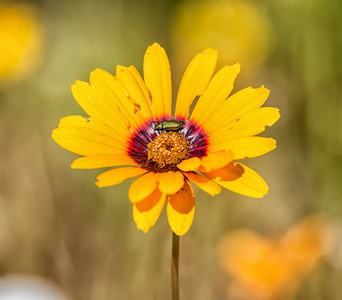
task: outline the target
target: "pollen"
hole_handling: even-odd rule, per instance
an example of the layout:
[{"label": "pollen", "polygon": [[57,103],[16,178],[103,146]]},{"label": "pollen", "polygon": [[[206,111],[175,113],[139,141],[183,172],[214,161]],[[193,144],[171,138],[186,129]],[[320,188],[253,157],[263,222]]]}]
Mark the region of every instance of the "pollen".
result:
[{"label": "pollen", "polygon": [[161,135],[156,137],[153,141],[148,144],[148,160],[157,164],[158,168],[163,169],[176,166],[178,164],[183,160],[188,158],[190,149],[190,145],[183,135],[177,132],[162,132]]}]

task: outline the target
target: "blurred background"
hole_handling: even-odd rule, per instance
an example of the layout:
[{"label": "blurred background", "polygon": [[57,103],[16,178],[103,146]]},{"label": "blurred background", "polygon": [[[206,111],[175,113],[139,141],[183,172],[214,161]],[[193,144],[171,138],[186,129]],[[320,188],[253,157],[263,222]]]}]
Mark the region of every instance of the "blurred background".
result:
[{"label": "blurred background", "polygon": [[91,300],[114,299],[171,299],[170,275],[171,235],[164,211],[155,226],[146,234],[136,229],[132,216],[132,207],[127,195],[130,180],[118,186],[100,189],[95,186],[96,177],[103,170],[72,170],[69,165],[77,156],[59,147],[51,138],[51,132],[65,115],[84,114],[73,98],[70,87],[76,80],[88,81],[90,72],[98,67],[114,74],[116,65],[134,65],[141,73],[144,52],[151,43],[157,42],[165,48],[170,60],[175,96],[182,75],[190,60],[199,52],[209,47],[218,49],[218,68],[238,62],[243,66],[233,91],[249,86],[258,87],[263,84],[272,91],[266,105],[280,108],[282,118],[262,135],[277,139],[278,148],[265,156],[243,161],[262,175],[271,190],[263,199],[246,198],[225,190],[214,198],[196,189],[196,215],[191,230],[181,239],[180,268],[181,299],[249,299],[256,300],[279,299],[341,300],[342,260],[342,34],[342,2],[338,0],[237,0],[233,1],[185,0],[58,0],[23,1],[0,1],[0,299],[28,299],[32,298],[5,298],[9,279],[19,275],[18,288],[23,278],[47,282],[66,296],[51,296],[43,299],[81,299]]}]

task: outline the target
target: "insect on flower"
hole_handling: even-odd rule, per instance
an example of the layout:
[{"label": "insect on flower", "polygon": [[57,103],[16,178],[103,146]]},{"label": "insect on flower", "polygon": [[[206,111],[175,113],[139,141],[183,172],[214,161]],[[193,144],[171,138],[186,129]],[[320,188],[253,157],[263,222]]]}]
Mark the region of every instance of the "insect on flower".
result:
[{"label": "insect on flower", "polygon": [[184,123],[181,121],[175,120],[171,119],[173,120],[165,120],[160,122],[155,125],[155,129],[157,130],[170,131],[178,131],[184,128]]}]

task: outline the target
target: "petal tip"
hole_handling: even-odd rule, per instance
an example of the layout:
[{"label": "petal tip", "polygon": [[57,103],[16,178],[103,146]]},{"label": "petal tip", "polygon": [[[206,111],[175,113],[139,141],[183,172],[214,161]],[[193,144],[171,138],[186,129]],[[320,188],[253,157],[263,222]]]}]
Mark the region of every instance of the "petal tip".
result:
[{"label": "petal tip", "polygon": [[207,49],[206,49],[200,52],[199,55],[203,55],[212,56],[216,61],[217,59],[217,55],[218,57],[217,50],[213,48],[209,48]]},{"label": "petal tip", "polygon": [[95,181],[95,185],[99,188],[102,188],[103,187],[99,181],[98,181],[96,183]]},{"label": "petal tip", "polygon": [[77,165],[76,165],[75,161],[69,166],[73,169],[78,169]]},{"label": "petal tip", "polygon": [[236,63],[230,67],[236,69],[236,72],[237,74],[240,73],[241,67],[240,63]]}]

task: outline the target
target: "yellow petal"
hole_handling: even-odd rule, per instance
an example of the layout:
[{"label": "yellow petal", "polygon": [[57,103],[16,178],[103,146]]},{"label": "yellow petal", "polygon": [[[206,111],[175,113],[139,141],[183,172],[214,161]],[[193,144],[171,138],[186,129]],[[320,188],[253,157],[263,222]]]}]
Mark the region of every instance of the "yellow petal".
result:
[{"label": "yellow petal", "polygon": [[126,179],[138,176],[147,172],[147,170],[137,167],[126,167],[122,168],[119,168],[110,170],[100,174],[97,178],[98,181],[96,183],[99,187],[103,187],[110,186],[122,183]]},{"label": "yellow petal", "polygon": [[150,172],[141,176],[132,183],[129,189],[128,195],[131,202],[134,203],[141,201],[151,194],[157,187],[158,177],[159,179],[159,174],[153,173],[154,172]]},{"label": "yellow petal", "polygon": [[130,125],[128,121],[124,116],[118,109],[112,98],[107,95],[98,89],[92,86],[85,82],[77,81],[72,87],[72,92],[74,97],[77,102],[88,115],[93,118],[97,119],[110,126],[114,128],[118,128],[123,127],[128,128]]},{"label": "yellow petal", "polygon": [[197,173],[193,172],[188,172],[184,173],[184,175],[193,182],[196,186],[212,196],[214,196],[220,193],[221,192],[221,188],[220,186],[209,179]]},{"label": "yellow petal", "polygon": [[180,172],[176,172],[170,171],[168,172],[159,174],[158,185],[159,190],[163,193],[169,195],[174,194],[177,192],[183,187],[184,183],[184,177],[182,173]]},{"label": "yellow petal", "polygon": [[117,108],[124,116],[129,122],[130,127],[137,128],[143,124],[143,121],[139,112],[139,108],[131,101],[127,92],[114,76],[105,71],[100,69],[96,69],[90,73],[90,84],[95,87],[103,93],[110,99],[113,101]]},{"label": "yellow petal", "polygon": [[147,86],[151,94],[152,100],[152,109],[154,116],[156,120],[160,119],[169,118],[171,115],[172,93],[171,86],[171,75],[169,61],[166,54],[164,50],[159,44],[155,43],[151,46],[149,46],[145,54],[143,66],[144,70],[144,78]]},{"label": "yellow petal", "polygon": [[260,88],[254,89],[249,87],[238,92],[231,96],[220,106],[216,110],[212,112],[211,116],[210,121],[205,124],[205,129],[209,132],[213,132],[221,127],[221,124],[225,123],[233,119],[237,116],[249,111],[259,108],[263,105],[267,98],[269,94],[269,90],[262,86]]},{"label": "yellow petal", "polygon": [[124,128],[119,129],[113,128],[98,120],[88,117],[73,115],[75,116],[68,116],[61,119],[58,125],[59,128],[76,127],[83,127],[91,129],[103,133],[116,139],[115,146],[120,148],[127,149],[127,142],[129,138],[130,134],[128,130]]},{"label": "yellow petal", "polygon": [[192,171],[197,170],[201,163],[201,160],[197,157],[192,157],[192,158],[184,160],[179,164],[177,165],[178,169],[182,170],[183,171]]},{"label": "yellow petal", "polygon": [[164,205],[166,196],[157,189],[147,197],[141,201],[133,204],[133,218],[137,226],[137,228],[147,233],[151,227],[155,224],[159,217],[161,213],[162,209]]},{"label": "yellow petal", "polygon": [[188,66],[182,79],[177,97],[175,114],[176,118],[187,118],[190,107],[195,97],[203,94],[207,87],[214,71],[216,65],[217,57],[217,51],[213,49],[208,49],[195,56],[195,57]]},{"label": "yellow petal", "polygon": [[242,167],[244,171],[242,175],[237,177],[236,179],[228,180],[224,177],[220,178],[220,174],[217,170],[213,172],[205,175],[223,187],[228,189],[236,193],[251,197],[258,198],[262,198],[266,194],[267,194],[269,189],[267,185],[260,175],[251,169],[241,164],[236,164],[236,169],[239,165],[240,169]]},{"label": "yellow petal", "polygon": [[229,149],[233,151],[234,155],[234,159],[238,160],[243,159],[247,157],[251,158],[260,156],[269,152],[276,148],[276,142],[273,138],[257,137],[243,137],[245,138],[240,138],[223,141],[217,144],[209,145],[209,151],[219,151],[225,149]]},{"label": "yellow petal", "polygon": [[243,114],[238,117],[232,121],[226,124],[222,124],[220,128],[210,135],[210,143],[214,144],[235,138],[238,138],[252,136],[260,133],[264,131],[266,126],[271,126],[278,120],[280,116],[278,108],[267,107],[263,107]]},{"label": "yellow petal", "polygon": [[117,71],[115,76],[118,81],[123,87],[126,91],[132,101],[141,107],[141,113],[145,121],[148,121],[152,119],[151,102],[149,97],[149,92],[142,78],[139,73],[134,66],[126,67],[121,66],[117,66]]},{"label": "yellow petal", "polygon": [[186,180],[183,187],[178,193],[173,195],[169,195],[167,199],[168,199],[167,204],[167,215],[169,224],[171,228],[174,233],[180,236],[184,235],[190,228],[193,221],[195,210],[195,199],[193,191],[191,185]]},{"label": "yellow petal", "polygon": [[218,106],[226,100],[232,90],[235,79],[237,75],[240,71],[240,64],[236,64],[232,66],[226,66],[216,73],[216,74],[210,82],[203,96],[200,97],[195,107],[190,119],[195,121],[196,123],[200,125],[204,124],[209,117],[211,122],[211,114],[216,111]]},{"label": "yellow petal", "polygon": [[210,153],[209,152],[207,156],[202,158],[201,161],[201,165],[198,170],[198,171],[203,172],[210,172],[213,170],[221,168],[227,165],[233,160],[233,152],[231,151],[220,151],[218,152]]},{"label": "yellow petal", "polygon": [[72,168],[77,169],[90,169],[107,167],[111,167],[129,165],[133,166],[138,164],[130,157],[126,154],[125,155],[105,154],[101,154],[99,155],[95,155],[84,157],[79,158],[74,161],[71,166]]},{"label": "yellow petal", "polygon": [[117,144],[122,145],[117,139],[102,132],[97,131],[90,128],[80,127],[61,127],[53,130],[52,137],[55,141],[58,144],[64,148],[74,153],[81,155],[113,154],[120,154],[124,155],[128,152],[121,147],[121,149],[116,146]]}]

